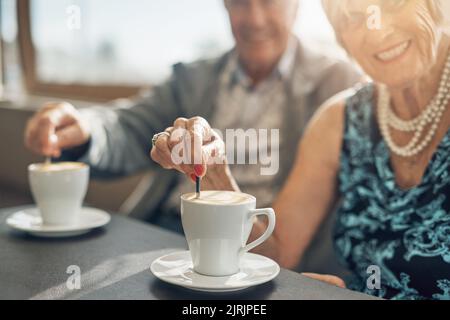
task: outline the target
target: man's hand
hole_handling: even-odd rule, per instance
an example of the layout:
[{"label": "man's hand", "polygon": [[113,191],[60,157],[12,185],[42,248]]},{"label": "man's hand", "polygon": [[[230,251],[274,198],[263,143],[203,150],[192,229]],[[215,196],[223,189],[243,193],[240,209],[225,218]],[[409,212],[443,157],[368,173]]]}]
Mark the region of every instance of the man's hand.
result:
[{"label": "man's hand", "polygon": [[49,157],[60,157],[63,149],[71,148],[82,145],[89,141],[90,135],[90,130],[87,123],[83,120],[79,112],[69,103],[48,103],[41,108],[28,122],[25,131],[25,143],[26,147],[37,154]]}]

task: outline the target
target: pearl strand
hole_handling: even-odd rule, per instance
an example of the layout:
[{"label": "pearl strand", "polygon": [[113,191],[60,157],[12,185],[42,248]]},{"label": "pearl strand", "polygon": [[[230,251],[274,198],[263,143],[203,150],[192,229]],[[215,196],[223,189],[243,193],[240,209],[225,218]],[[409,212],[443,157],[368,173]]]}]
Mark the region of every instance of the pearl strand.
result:
[{"label": "pearl strand", "polygon": [[[401,119],[395,115],[391,108],[389,108],[389,125],[395,129],[400,131],[409,132],[413,132],[419,124],[421,122],[425,119],[430,123],[431,121],[432,113],[436,111],[440,105],[441,101],[447,92],[450,78],[450,68],[444,68],[443,74],[440,81],[439,90],[436,96],[432,100],[431,102],[419,116],[414,119],[407,121]],[[450,65],[450,54],[447,58],[446,65]]]},{"label": "pearl strand", "polygon": [[[378,114],[380,130],[390,150],[402,157],[411,157],[420,153],[429,145],[437,131],[440,122],[450,100],[450,55],[446,63],[437,95],[423,113],[417,118],[410,121],[404,121],[400,119],[394,119],[392,116],[393,112],[390,109],[390,95],[385,85],[380,86],[378,101]],[[409,132],[414,132],[414,136],[406,146],[398,146],[393,140],[389,128],[390,126],[397,130]],[[425,127],[429,124],[431,125],[428,132],[420,142]]]}]

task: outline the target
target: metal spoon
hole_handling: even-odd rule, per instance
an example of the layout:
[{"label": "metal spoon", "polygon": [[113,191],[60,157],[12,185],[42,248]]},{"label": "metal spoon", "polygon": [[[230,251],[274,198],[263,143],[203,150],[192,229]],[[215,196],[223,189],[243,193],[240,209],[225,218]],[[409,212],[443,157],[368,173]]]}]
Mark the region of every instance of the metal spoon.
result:
[{"label": "metal spoon", "polygon": [[200,177],[196,177],[196,197],[197,199],[200,198]]}]

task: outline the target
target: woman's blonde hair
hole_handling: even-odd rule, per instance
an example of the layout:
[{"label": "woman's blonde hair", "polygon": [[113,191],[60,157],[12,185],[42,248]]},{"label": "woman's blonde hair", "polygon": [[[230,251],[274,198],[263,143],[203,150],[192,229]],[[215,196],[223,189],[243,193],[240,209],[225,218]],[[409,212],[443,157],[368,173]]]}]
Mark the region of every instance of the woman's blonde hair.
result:
[{"label": "woman's blonde hair", "polygon": [[[339,28],[342,17],[348,15],[347,9],[349,0],[322,0],[322,5],[327,16],[329,20],[335,31],[337,39],[342,46],[342,42],[339,33]],[[444,30],[447,34],[450,34],[450,0],[425,0],[432,16],[437,23],[439,25],[443,26]]]}]

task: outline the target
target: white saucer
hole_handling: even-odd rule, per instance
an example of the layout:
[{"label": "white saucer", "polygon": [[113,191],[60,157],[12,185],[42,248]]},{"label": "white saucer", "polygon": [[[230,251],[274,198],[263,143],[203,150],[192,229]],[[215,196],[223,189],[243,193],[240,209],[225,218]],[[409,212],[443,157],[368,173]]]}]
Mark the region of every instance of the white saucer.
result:
[{"label": "white saucer", "polygon": [[80,218],[77,224],[70,226],[51,226],[43,224],[38,208],[32,207],[14,213],[8,217],[6,221],[7,225],[14,229],[26,232],[35,236],[44,237],[67,237],[79,235],[86,233],[96,228],[106,225],[110,220],[110,215],[102,210],[85,207],[81,209]]},{"label": "white saucer", "polygon": [[239,273],[230,276],[222,277],[212,277],[199,274],[193,271],[193,266],[190,253],[189,251],[183,251],[169,254],[159,258],[152,263],[151,270],[154,275],[161,280],[168,283],[199,291],[214,292],[228,292],[241,290],[268,282],[275,278],[280,273],[280,268],[278,264],[270,259],[256,254],[246,253],[243,257],[241,264],[241,269]]}]

